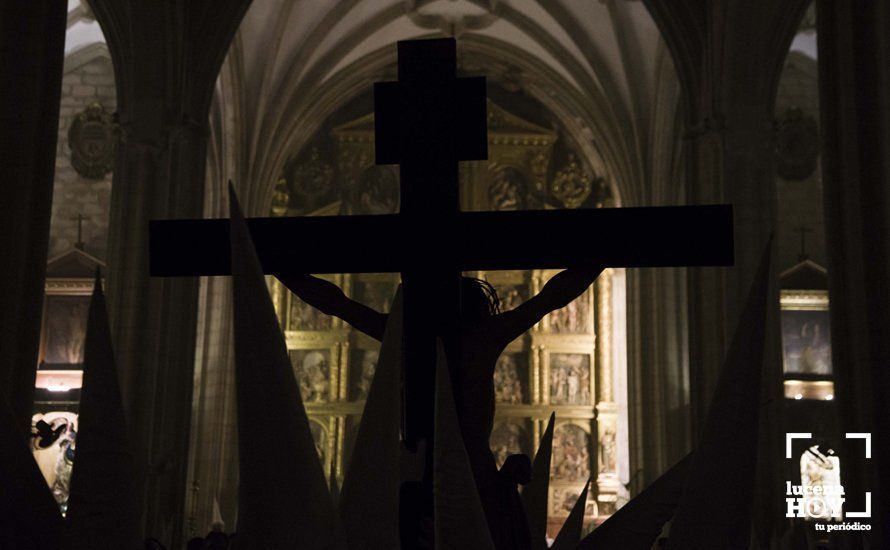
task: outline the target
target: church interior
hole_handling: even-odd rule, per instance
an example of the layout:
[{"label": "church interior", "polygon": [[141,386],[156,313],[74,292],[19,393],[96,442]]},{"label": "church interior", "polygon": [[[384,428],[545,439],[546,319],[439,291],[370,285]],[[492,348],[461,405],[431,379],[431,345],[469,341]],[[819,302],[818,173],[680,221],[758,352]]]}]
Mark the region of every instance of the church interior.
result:
[{"label": "church interior", "polygon": [[[158,548],[248,548],[212,535],[239,533],[239,404],[236,302],[232,276],[152,277],[150,221],[230,217],[230,181],[245,216],[277,218],[397,215],[400,211],[400,166],[375,163],[375,83],[399,80],[397,42],[416,39],[455,38],[457,77],[486,77],[487,159],[459,162],[458,185],[461,212],[610,209],[726,204],[732,206],[734,265],[645,268],[608,265],[585,291],[508,344],[493,368],[495,410],[489,445],[498,469],[513,455],[535,457],[544,438],[553,437],[545,505],[545,545],[586,549],[580,538],[596,531],[685,457],[714,442],[714,417],[721,408],[721,369],[747,368],[758,391],[744,397],[756,412],[749,435],[739,412],[739,449],[705,465],[716,482],[705,495],[713,514],[744,524],[744,534],[721,547],[733,549],[879,549],[890,545],[890,444],[885,427],[890,421],[890,287],[890,64],[890,11],[884,3],[748,0],[57,0],[0,4],[5,182],[0,237],[6,265],[0,286],[0,407],[10,448],[26,446],[61,517],[65,517],[77,460],[88,319],[97,283],[104,289],[122,416],[103,419],[125,432],[133,462],[132,494],[139,537]],[[382,345],[344,320],[310,306],[269,273],[265,281],[308,424],[325,483],[335,493],[345,485]],[[464,271],[495,289],[501,312],[511,312],[536,296],[561,269]],[[400,273],[320,273],[349,299],[389,314]],[[757,287],[765,249],[769,258],[760,319],[762,359],[741,368],[733,359],[735,336],[746,331],[749,290]],[[844,515],[834,516],[808,501],[792,515],[792,486],[821,490],[842,485]],[[599,244],[623,238],[610,231],[562,236],[540,226],[535,243],[584,242],[577,255],[595,261]],[[670,542],[671,511],[646,548],[713,548]],[[0,502],[0,546],[16,525],[11,491]],[[357,235],[332,231],[330,255],[346,254]],[[275,238],[299,253],[303,235],[281,234]],[[473,235],[492,251],[521,246]],[[576,520],[581,529],[571,547],[561,535]],[[301,470],[303,463],[283,457],[275,470]],[[751,479],[740,495],[729,494],[750,470]],[[672,229],[651,224],[639,229],[652,235]],[[283,421],[273,410],[265,420],[271,428]]]}]

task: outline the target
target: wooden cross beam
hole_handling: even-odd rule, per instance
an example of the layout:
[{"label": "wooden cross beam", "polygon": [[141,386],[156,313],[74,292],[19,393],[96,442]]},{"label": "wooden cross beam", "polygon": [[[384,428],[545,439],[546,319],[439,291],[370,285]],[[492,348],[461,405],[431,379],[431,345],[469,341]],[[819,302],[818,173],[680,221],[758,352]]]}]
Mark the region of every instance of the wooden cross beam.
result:
[{"label": "wooden cross beam", "polygon": [[[248,224],[265,273],[401,272],[405,321],[406,368],[404,374],[403,436],[411,449],[431,431],[436,337],[451,341],[449,365],[460,357],[453,337],[460,324],[460,271],[547,268],[560,268],[591,264],[621,267],[647,267],[733,265],[733,228],[731,206],[715,206],[512,212],[460,212],[457,162],[487,158],[486,98],[484,78],[456,78],[456,44],[453,38],[398,42],[399,81],[375,84],[376,163],[400,165],[400,212],[396,215],[249,219]],[[152,276],[229,275],[230,267],[228,220],[151,221],[150,262]]]}]

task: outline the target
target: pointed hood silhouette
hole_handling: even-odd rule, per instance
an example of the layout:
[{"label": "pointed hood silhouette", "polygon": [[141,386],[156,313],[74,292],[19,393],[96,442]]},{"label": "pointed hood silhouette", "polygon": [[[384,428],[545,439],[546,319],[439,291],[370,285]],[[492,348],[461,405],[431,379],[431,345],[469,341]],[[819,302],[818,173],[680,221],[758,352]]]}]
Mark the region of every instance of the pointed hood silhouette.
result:
[{"label": "pointed hood silhouette", "polygon": [[0,548],[14,548],[24,550],[58,550],[61,546],[63,522],[59,509],[28,447],[26,435],[22,433],[9,405],[4,389],[0,389],[0,473]]},{"label": "pointed hood silhouette", "polygon": [[171,515],[164,520],[160,534],[157,538],[160,542],[169,548],[172,544],[173,522],[173,516]]},{"label": "pointed hood silhouette", "polygon": [[101,283],[101,277],[98,269],[89,310],[84,351],[83,378],[78,419],[78,430],[66,520],[66,549],[138,548],[142,544],[141,519],[137,497],[135,460],[129,443],[106,305]]},{"label": "pointed hood silhouette", "polygon": [[662,530],[663,526],[673,515],[680,498],[688,473],[692,455],[689,454],[616,512],[581,541],[577,550],[596,550],[614,548],[625,550],[650,550]]},{"label": "pointed hood silhouette", "polygon": [[560,530],[550,550],[574,550],[581,539],[584,515],[587,500],[588,492],[591,481],[588,480],[585,485],[570,513]]},{"label": "pointed hood silhouette", "polygon": [[378,548],[399,549],[399,529],[400,443],[399,437],[400,415],[400,378],[402,358],[402,305],[400,288],[397,292],[389,315],[377,364],[365,405],[352,454],[340,493],[339,509],[350,549]]},{"label": "pointed hood silhouette", "polygon": [[213,502],[212,515],[211,528],[224,532],[226,526],[225,522],[222,517],[217,497],[214,497]]},{"label": "pointed hood silhouette", "polygon": [[234,313],[234,338],[237,393],[239,462],[240,479],[238,531],[234,546],[239,549],[282,548],[345,549],[345,539],[314,444],[305,410],[287,353],[286,347],[253,243],[233,188],[230,181],[230,228]]},{"label": "pointed hood silhouette", "polygon": [[331,497],[333,503],[335,507],[339,510],[340,503],[341,489],[337,479],[337,475],[331,475],[330,485],[330,489]]},{"label": "pointed hood silhouette", "polygon": [[756,469],[760,400],[772,237],[763,254],[716,387],[705,423],[703,436],[698,448],[694,450],[689,475],[671,526],[668,548],[686,550],[720,548],[747,548],[751,542],[750,532]]},{"label": "pointed hood silhouette", "polygon": [[522,502],[528,519],[533,550],[542,550],[547,548],[546,541],[550,471],[552,451],[552,445],[555,417],[555,412],[550,415],[549,422],[542,437],[535,455],[532,467],[532,480],[524,486],[521,495]]},{"label": "pointed hood silhouette", "polygon": [[442,344],[439,340],[436,371],[434,453],[434,495],[435,549],[440,550],[461,550],[471,548],[475,550],[495,549],[488,527],[474,479],[458,421],[449,373]]}]

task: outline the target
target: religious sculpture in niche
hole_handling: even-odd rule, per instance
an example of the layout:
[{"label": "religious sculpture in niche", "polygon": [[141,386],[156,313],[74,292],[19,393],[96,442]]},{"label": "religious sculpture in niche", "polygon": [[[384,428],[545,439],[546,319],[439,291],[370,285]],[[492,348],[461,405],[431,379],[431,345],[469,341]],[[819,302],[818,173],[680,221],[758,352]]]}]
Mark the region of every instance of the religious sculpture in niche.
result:
[{"label": "religious sculpture in niche", "polygon": [[288,212],[290,204],[290,192],[287,185],[287,180],[281,177],[276,184],[273,194],[271,209],[273,216],[278,217],[286,216]]},{"label": "religious sculpture in niche", "polygon": [[832,375],[830,335],[829,314],[828,310],[794,310],[784,309],[781,314],[784,373],[789,374]]},{"label": "religious sculpture in niche", "polygon": [[804,180],[811,176],[816,169],[819,152],[819,135],[818,124],[813,117],[804,113],[799,107],[791,107],[783,113],[777,122],[776,135],[776,170],[778,175],[785,180],[799,181]]},{"label": "religious sculpture in niche", "polygon": [[398,212],[399,202],[399,183],[397,174],[392,167],[372,165],[364,169],[359,180],[357,189],[352,194],[352,212],[359,214],[392,214]]},{"label": "religious sculpture in niche", "polygon": [[514,454],[528,454],[529,450],[529,438],[527,432],[519,422],[508,420],[496,425],[493,429],[490,438],[490,447],[495,458],[498,468],[502,466],[507,457]]},{"label": "religious sculpture in niche", "polygon": [[83,363],[83,355],[90,296],[65,296],[51,295],[46,297],[45,316],[44,353],[43,363],[56,365],[79,364]]},{"label": "religious sculpture in niche", "polygon": [[306,303],[294,296],[290,305],[290,313],[289,330],[318,331],[329,330],[332,325],[332,318],[320,312]]},{"label": "religious sculpture in niche", "polygon": [[599,446],[599,472],[617,472],[617,446],[615,430],[611,426],[607,426],[602,433]]},{"label": "religious sculpture in niche", "polygon": [[579,426],[572,424],[563,424],[556,427],[554,431],[552,464],[551,469],[551,475],[553,479],[561,481],[586,481],[590,476],[589,434]]},{"label": "religious sculpture in niche", "polygon": [[523,285],[494,285],[500,300],[500,311],[504,312],[509,311],[515,308],[525,301],[527,297],[527,288]]},{"label": "religious sculpture in niche", "polygon": [[525,363],[523,354],[506,352],[499,357],[496,363],[494,377],[495,397],[497,403],[518,404],[524,402],[524,385],[523,381],[527,370],[523,367]]},{"label": "religious sculpture in niche", "polygon": [[554,353],[550,357],[550,403],[558,405],[576,405],[589,404],[590,398],[590,356],[585,354],[576,354]]},{"label": "religious sculpture in niche", "polygon": [[505,211],[520,210],[529,208],[528,196],[530,192],[529,184],[525,176],[519,169],[509,166],[500,166],[491,162],[490,167],[491,179],[488,192],[490,204],[493,210]]},{"label": "religious sculpture in niche", "polygon": [[117,127],[111,114],[107,112],[101,103],[95,102],[87,106],[84,111],[77,114],[71,124],[68,134],[68,144],[71,154],[71,163],[74,168],[81,176],[92,179],[101,179],[113,169],[115,157],[117,140]]},{"label": "religious sculpture in niche", "polygon": [[329,397],[330,371],[330,350],[290,350],[289,353],[303,401],[308,403],[328,401]]},{"label": "religious sculpture in niche", "polygon": [[550,313],[548,317],[548,324],[550,332],[568,334],[586,334],[591,332],[590,296],[589,291],[584,293],[581,297],[571,302],[565,307]]},{"label": "religious sculpture in niche", "polygon": [[379,350],[374,349],[372,350],[366,349],[364,350],[357,350],[352,364],[353,388],[353,399],[358,400],[365,400],[368,395],[374,375],[379,356]]},{"label": "religious sculpture in niche", "polygon": [[78,421],[77,414],[65,411],[36,414],[32,417],[31,432],[31,446],[33,455],[41,472],[46,480],[57,503],[63,512],[66,511],[70,488],[70,483],[75,452]]},{"label": "religious sculpture in niche", "polygon": [[565,159],[555,172],[550,185],[551,204],[556,207],[567,208],[597,208],[614,207],[615,203],[611,187],[604,177],[593,175],[590,168],[579,157],[574,151],[570,150],[565,154]]},{"label": "religious sculpture in niche", "polygon": [[592,178],[584,169],[578,161],[574,153],[569,153],[565,165],[556,172],[551,185],[551,189],[554,196],[561,201],[566,208],[576,208],[582,205],[591,193],[593,186]]}]

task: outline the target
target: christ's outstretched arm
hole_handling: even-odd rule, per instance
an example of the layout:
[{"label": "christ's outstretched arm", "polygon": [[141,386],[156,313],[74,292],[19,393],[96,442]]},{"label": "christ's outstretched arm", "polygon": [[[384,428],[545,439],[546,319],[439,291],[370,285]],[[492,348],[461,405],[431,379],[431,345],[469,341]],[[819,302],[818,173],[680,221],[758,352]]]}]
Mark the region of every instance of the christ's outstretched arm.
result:
[{"label": "christ's outstretched arm", "polygon": [[601,267],[569,268],[557,274],[548,281],[539,293],[511,311],[504,312],[494,317],[491,322],[492,333],[499,343],[505,346],[528,330],[550,312],[564,307],[577,298],[592,284],[602,271]]},{"label": "christ's outstretched arm", "polygon": [[276,277],[290,290],[306,303],[325,314],[335,316],[343,320],[356,329],[381,342],[388,315],[379,312],[346,296],[341,289],[331,282],[307,274],[299,275],[289,275],[277,274]]}]

